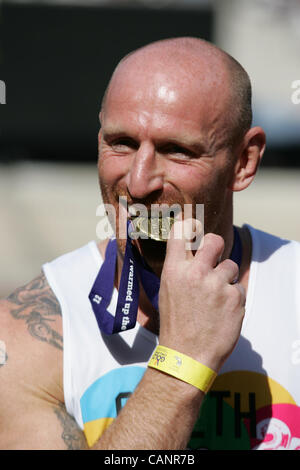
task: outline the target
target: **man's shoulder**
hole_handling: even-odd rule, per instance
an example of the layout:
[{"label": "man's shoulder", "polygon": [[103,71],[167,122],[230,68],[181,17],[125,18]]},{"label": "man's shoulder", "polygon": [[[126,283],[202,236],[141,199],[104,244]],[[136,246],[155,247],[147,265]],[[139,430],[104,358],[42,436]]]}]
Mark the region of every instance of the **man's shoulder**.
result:
[{"label": "man's shoulder", "polygon": [[31,281],[17,289],[5,299],[1,301],[1,310],[6,312],[8,318],[10,318],[23,324],[24,329],[34,338],[61,350],[63,347],[62,339],[61,310],[57,299],[49,285],[44,273],[43,272]]},{"label": "man's shoulder", "polygon": [[74,420],[66,411],[64,403],[63,380],[63,356],[62,319],[59,303],[50,287],[44,274],[42,273],[34,279],[23,286],[18,288],[5,299],[0,301],[0,373],[1,377],[0,398],[0,449],[66,449],[79,449],[86,448],[84,436]]},{"label": "man's shoulder", "polygon": [[[23,286],[18,288],[5,299],[0,301],[0,318],[1,344],[5,344],[6,356],[6,368],[12,370],[11,380],[13,375],[17,377],[22,375],[22,385],[33,391],[39,387],[45,387],[58,401],[63,401],[62,380],[62,352],[63,346],[61,313],[59,304],[43,272],[34,279]],[[16,381],[15,388],[19,386]]]}]

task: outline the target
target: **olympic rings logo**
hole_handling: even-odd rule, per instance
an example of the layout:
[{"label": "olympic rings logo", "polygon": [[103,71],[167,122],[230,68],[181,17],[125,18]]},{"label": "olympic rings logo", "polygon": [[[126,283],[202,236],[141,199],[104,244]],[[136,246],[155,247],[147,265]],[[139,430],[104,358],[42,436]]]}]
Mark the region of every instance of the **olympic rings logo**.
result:
[{"label": "olympic rings logo", "polygon": [[155,360],[158,366],[159,362],[160,363],[164,362],[166,358],[166,354],[161,353],[157,352],[155,352],[153,357]]}]

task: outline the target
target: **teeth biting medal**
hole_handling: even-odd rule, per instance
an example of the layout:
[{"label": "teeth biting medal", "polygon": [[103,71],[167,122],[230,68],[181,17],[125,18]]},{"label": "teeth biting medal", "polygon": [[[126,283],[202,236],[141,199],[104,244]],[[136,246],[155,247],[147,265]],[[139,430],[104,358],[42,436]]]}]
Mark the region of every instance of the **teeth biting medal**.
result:
[{"label": "teeth biting medal", "polygon": [[168,216],[161,216],[148,217],[144,216],[131,217],[132,231],[130,235],[132,239],[140,237],[141,238],[149,238],[156,241],[161,242],[167,242],[171,228],[175,221],[174,217]]}]

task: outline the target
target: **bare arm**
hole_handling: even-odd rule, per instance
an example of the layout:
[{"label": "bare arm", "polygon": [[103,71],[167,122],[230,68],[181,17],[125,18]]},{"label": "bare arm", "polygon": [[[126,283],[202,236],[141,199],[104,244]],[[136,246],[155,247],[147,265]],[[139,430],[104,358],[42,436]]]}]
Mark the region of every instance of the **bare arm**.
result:
[{"label": "bare arm", "polygon": [[200,409],[204,394],[192,386],[153,369],[148,369],[139,385],[134,393],[129,399],[117,418],[105,432],[99,441],[92,449],[96,450],[101,449],[149,449],[157,450],[186,449],[187,444]]},{"label": "bare arm", "polygon": [[61,315],[60,307],[56,298],[50,288],[43,273],[26,285],[15,290],[7,299],[10,304],[9,312],[12,317],[17,320],[23,320],[30,335],[38,340],[46,342],[61,350],[63,349],[63,339],[61,334],[57,330],[57,320]]},{"label": "bare arm", "polygon": [[82,449],[87,448],[84,435],[72,418],[67,414],[63,401],[62,376],[62,351],[63,343],[62,338],[61,315],[59,305],[43,274],[26,285],[18,289],[5,300],[0,301],[0,337],[2,348],[0,352],[2,359],[0,369],[0,449]]}]

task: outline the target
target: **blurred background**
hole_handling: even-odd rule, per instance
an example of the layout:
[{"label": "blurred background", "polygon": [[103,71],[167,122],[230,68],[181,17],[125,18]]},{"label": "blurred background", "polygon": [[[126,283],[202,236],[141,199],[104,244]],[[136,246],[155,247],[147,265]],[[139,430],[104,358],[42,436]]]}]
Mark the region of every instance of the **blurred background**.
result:
[{"label": "blurred background", "polygon": [[300,12],[300,0],[160,0],[51,0],[45,1],[7,0],[0,3],[0,80],[6,84],[6,104],[0,106],[0,296],[4,296],[39,273],[41,264],[97,238],[96,229],[99,219],[96,215],[96,209],[101,202],[96,171],[97,153],[98,114],[103,93],[113,69],[121,58],[131,50],[157,39],[186,35],[199,37],[210,40],[235,57],[249,73],[253,86],[254,125],[262,125],[266,131],[268,146],[257,178],[248,189],[235,195],[235,223],[242,224],[246,222],[280,236],[300,240],[300,90]]}]

